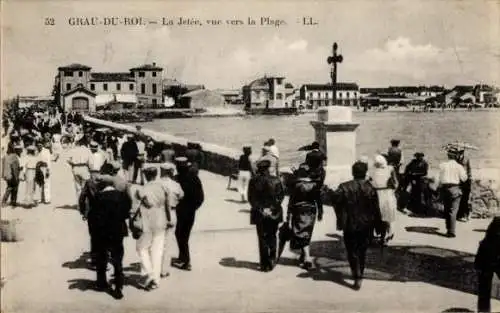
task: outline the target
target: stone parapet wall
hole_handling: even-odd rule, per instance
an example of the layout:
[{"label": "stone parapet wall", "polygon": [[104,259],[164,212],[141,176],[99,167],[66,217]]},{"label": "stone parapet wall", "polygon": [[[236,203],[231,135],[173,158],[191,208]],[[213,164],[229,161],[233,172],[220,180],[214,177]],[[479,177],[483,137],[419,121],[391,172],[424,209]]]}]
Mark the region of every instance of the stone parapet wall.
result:
[{"label": "stone parapet wall", "polygon": [[[480,218],[486,218],[500,213],[500,190],[499,186],[500,178],[500,170],[496,169],[473,169],[474,181],[473,179],[470,201],[473,217]],[[202,146],[205,157],[205,162],[201,165],[201,169],[224,176],[228,176],[237,173],[239,155],[241,151],[209,143],[199,142]],[[143,133],[151,137],[156,141],[167,141],[173,144],[175,151],[186,149],[188,139],[146,129],[142,129]],[[132,133],[136,131],[135,126],[106,121],[86,116],[85,121],[100,127],[106,127]],[[290,168],[281,168],[281,178],[285,186],[289,186],[292,174]],[[437,177],[437,169],[434,168],[429,170],[429,178],[433,178]],[[436,186],[434,186],[430,182],[430,188],[434,190]],[[441,207],[437,202],[436,207]],[[330,202],[325,198],[326,203]]]},{"label": "stone parapet wall", "polygon": [[[228,176],[236,172],[238,167],[238,159],[241,151],[213,144],[196,141],[202,146],[205,158],[205,163],[200,165],[201,169],[217,174],[225,176]],[[171,143],[176,151],[179,150],[185,149],[189,140],[185,138],[173,136],[166,133],[162,133],[146,129],[141,130],[146,135],[151,137],[156,141],[167,141]],[[134,125],[126,125],[85,116],[84,120],[88,123],[101,127],[107,127],[113,129],[120,130],[129,133],[135,133],[136,129]]]}]

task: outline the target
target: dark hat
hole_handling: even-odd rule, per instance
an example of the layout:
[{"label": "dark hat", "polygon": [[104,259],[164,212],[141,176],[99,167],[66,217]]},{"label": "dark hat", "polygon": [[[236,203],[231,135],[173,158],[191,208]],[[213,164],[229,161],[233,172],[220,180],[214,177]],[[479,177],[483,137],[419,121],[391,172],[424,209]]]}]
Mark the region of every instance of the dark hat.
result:
[{"label": "dark hat", "polygon": [[271,161],[267,160],[262,160],[257,163],[257,168],[261,170],[270,168],[271,164]]},{"label": "dark hat", "polygon": [[400,143],[400,140],[398,139],[393,139],[389,142],[392,144],[397,145]]},{"label": "dark hat", "polygon": [[367,164],[363,162],[357,161],[352,166],[352,174],[354,178],[359,178],[361,179],[366,177],[366,174],[368,170],[368,166]]},{"label": "dark hat", "polygon": [[414,155],[414,157],[419,158],[420,157],[424,157],[425,156],[424,153],[420,152],[416,152]]},{"label": "dark hat", "polygon": [[320,146],[319,142],[315,141],[310,145],[311,149],[315,150],[313,149],[319,149],[320,147]]}]

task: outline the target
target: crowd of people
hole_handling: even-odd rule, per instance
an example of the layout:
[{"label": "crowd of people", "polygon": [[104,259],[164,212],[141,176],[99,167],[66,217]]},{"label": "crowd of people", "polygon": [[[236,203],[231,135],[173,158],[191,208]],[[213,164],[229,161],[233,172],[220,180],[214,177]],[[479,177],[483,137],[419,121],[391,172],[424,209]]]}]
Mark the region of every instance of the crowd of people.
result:
[{"label": "crowd of people", "polygon": [[[3,176],[7,186],[2,202],[15,208],[18,204],[17,194],[20,181],[25,180],[23,204],[28,207],[36,207],[37,201],[51,203],[51,163],[57,162],[64,146],[67,151],[67,161],[73,177],[79,212],[88,225],[91,252],[89,261],[96,271],[96,289],[109,291],[116,299],[121,299],[124,280],[122,260],[124,255],[123,241],[130,231],[136,241],[136,247],[144,277],[142,284],[146,291],[159,288],[161,278],[168,276],[169,265],[188,271],[192,269],[189,240],[197,211],[204,201],[203,185],[198,175],[200,169],[206,165],[202,147],[196,143],[190,143],[184,148],[165,142],[158,142],[145,135],[140,126],[132,133],[96,128],[85,123],[82,117],[76,114],[62,115],[55,112],[36,112],[28,110],[8,113],[3,121],[4,134],[8,137],[7,153],[3,158]],[[334,207],[337,220],[337,229],[342,231],[348,259],[354,281],[353,289],[359,290],[362,284],[367,248],[375,241],[386,246],[394,236],[394,226],[398,210],[425,214],[434,193],[438,192],[443,203],[448,238],[456,237],[456,218],[466,221],[470,212],[468,202],[471,177],[470,161],[465,156],[465,150],[455,146],[447,147],[448,160],[440,165],[435,190],[429,189],[426,182],[429,166],[422,153],[417,153],[401,172],[403,158],[398,140],[392,140],[387,153],[375,155],[372,162],[364,157],[352,164],[352,180],[341,183],[334,191],[325,186],[327,158],[316,141],[307,147],[308,152],[304,161],[293,172],[285,187],[280,176],[279,150],[273,138],[264,143],[259,158],[253,158],[251,146],[245,146],[238,162],[239,193],[242,201],[250,204],[250,223],[255,225],[258,239],[260,271],[271,272],[278,262],[282,249],[282,240],[290,241],[290,248],[297,256],[299,266],[305,269],[313,267],[310,246],[316,221],[322,221],[324,200]],[[486,293],[490,291],[493,272],[499,274],[500,260],[498,245],[498,219],[494,219],[481,246],[476,263],[480,275],[479,288],[481,309],[487,309]],[[179,255],[169,263],[166,240],[174,227]],[[110,287],[106,274],[108,262],[114,266],[114,288]],[[290,196],[286,210],[281,206],[287,192]],[[409,189],[408,202],[401,201]],[[150,163],[160,163],[159,167]]]}]

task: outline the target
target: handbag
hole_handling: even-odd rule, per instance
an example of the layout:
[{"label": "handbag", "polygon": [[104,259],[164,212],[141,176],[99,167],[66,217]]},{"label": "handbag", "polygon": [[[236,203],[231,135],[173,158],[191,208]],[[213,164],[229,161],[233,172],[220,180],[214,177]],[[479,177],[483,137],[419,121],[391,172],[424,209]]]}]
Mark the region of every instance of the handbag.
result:
[{"label": "handbag", "polygon": [[129,220],[129,227],[132,233],[132,237],[137,240],[142,234],[143,232],[143,228],[142,217],[140,209],[141,206],[143,201],[141,201],[141,202],[137,208],[136,212],[134,214]]}]

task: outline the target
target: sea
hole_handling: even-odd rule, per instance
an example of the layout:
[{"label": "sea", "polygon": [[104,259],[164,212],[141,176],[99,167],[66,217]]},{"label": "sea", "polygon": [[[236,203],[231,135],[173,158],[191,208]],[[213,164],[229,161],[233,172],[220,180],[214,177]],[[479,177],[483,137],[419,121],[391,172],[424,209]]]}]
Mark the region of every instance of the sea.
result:
[{"label": "sea", "polygon": [[[431,167],[437,167],[440,162],[446,159],[446,154],[442,147],[449,142],[464,141],[477,147],[478,151],[470,151],[469,155],[473,168],[492,169],[500,169],[500,110],[485,111],[385,112],[353,112],[353,122],[359,123],[356,133],[356,153],[358,157],[365,156],[372,159],[376,153],[385,153],[391,139],[400,139],[405,163],[412,159],[414,152],[423,152]],[[143,127],[200,142],[207,142],[240,150],[245,145],[251,145],[255,153],[260,153],[261,146],[270,138],[274,138],[280,151],[280,161],[282,166],[291,166],[299,164],[304,160],[305,152],[297,151],[300,147],[311,143],[314,139],[314,130],[309,122],[317,118],[315,113],[290,116],[255,116],[233,117],[214,117],[156,120],[142,124]]]}]

